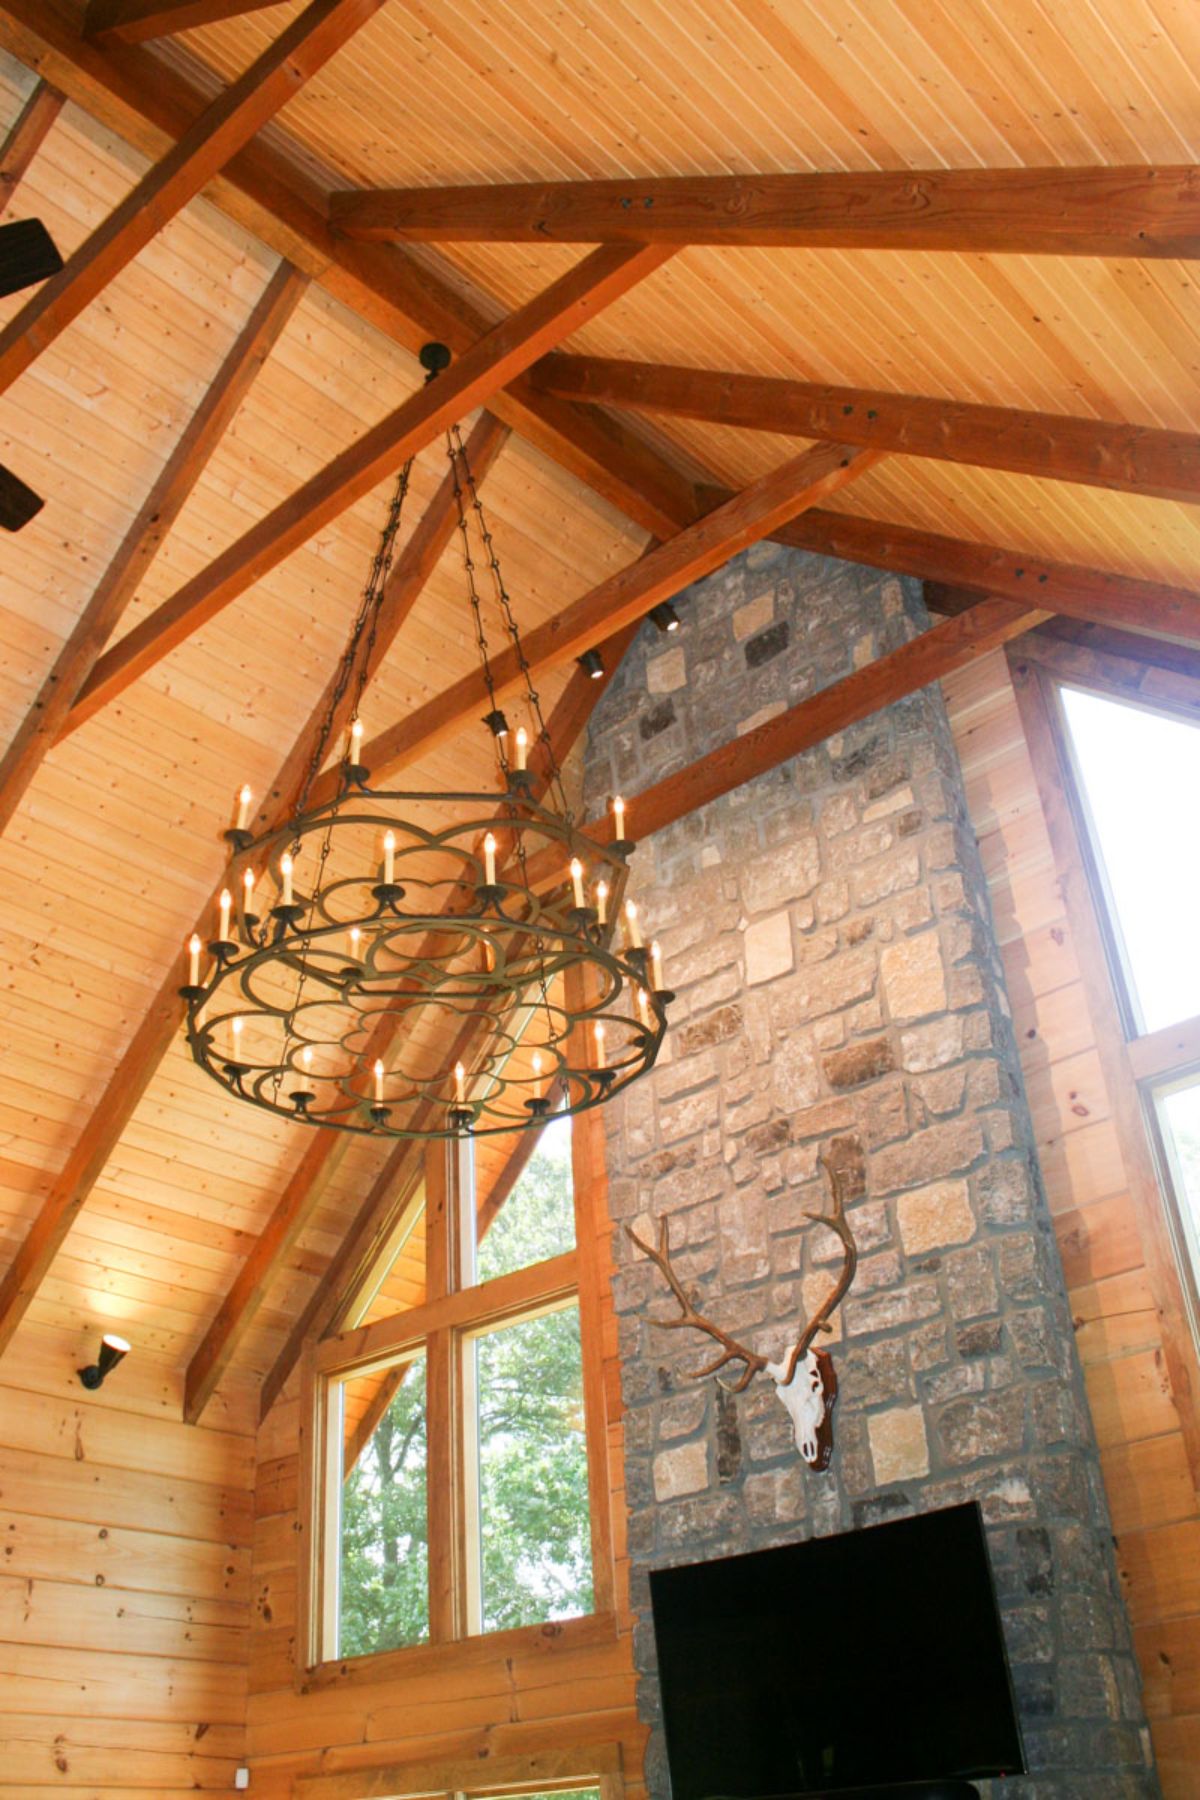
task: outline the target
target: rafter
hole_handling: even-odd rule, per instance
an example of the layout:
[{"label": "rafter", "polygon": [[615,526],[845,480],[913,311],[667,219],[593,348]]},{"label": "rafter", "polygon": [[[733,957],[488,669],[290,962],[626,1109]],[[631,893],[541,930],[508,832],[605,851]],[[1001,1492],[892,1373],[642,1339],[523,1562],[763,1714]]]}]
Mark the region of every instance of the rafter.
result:
[{"label": "rafter", "polygon": [[272,277],[245,326],[206,391],[94,591],[0,763],[0,834],[5,830],[96,661],[139,586],[256,377],[287,324],[307,285],[307,278],[283,263]]},{"label": "rafter", "polygon": [[84,23],[85,34],[102,42],[112,41],[134,43],[197,28],[223,20],[266,9],[277,0],[89,0]]},{"label": "rafter", "polygon": [[[774,533],[777,540],[801,549],[894,572],[1036,604],[1043,609],[1096,623],[1177,636],[1200,643],[1200,592],[1092,568],[1046,561],[1025,551],[950,537],[910,527],[815,508]],[[707,499],[716,499],[725,489],[703,490]]]},{"label": "rafter", "polygon": [[[344,1323],[348,1312],[394,1232],[397,1219],[407,1205],[421,1177],[422,1161],[419,1144],[400,1142],[390,1152],[341,1245],[309,1299],[263,1383],[260,1398],[260,1417],[265,1419],[286,1384],[306,1341]],[[636,622],[604,642],[605,675],[597,681],[576,670],[569,679],[547,723],[557,760],[564,761],[579,738],[639,627]],[[447,1061],[472,1061],[478,1034],[468,1025]]]},{"label": "rafter", "polygon": [[[628,800],[628,815],[640,838],[646,837],[922,687],[937,680],[1038,625],[1048,616],[1045,610],[994,597],[925,630],[909,642],[715,750]],[[588,833],[601,842],[611,836],[611,819],[588,825]]]},{"label": "rafter", "polygon": [[175,145],[55,275],[40,288],[0,334],[0,392],[4,392],[241,147],[303,86],[380,6],[384,0],[314,0],[255,62],[198,117]]},{"label": "rafter", "polygon": [[553,354],[537,364],[530,374],[539,391],[574,400],[647,411],[771,433],[852,443],[898,453],[951,461],[1181,501],[1200,501],[1200,437],[1196,434],[902,394],[674,366]]},{"label": "rafter", "polygon": [[3,213],[65,103],[64,96],[42,80],[36,86],[0,147],[0,214]]},{"label": "rafter", "polygon": [[[321,282],[325,290],[411,351],[436,336],[459,355],[496,323],[502,309],[476,289],[469,294],[461,274],[439,271],[428,255],[419,263],[396,246],[356,243],[333,231],[327,218],[327,199],[299,157],[256,139],[227,164],[210,189],[210,197],[245,228]],[[104,48],[77,35],[63,15],[40,0],[0,0],[0,44],[28,65],[41,67],[70,98],[152,158],[189,130],[209,100],[184,74],[142,48],[120,45]],[[650,533],[665,537],[697,515],[693,483],[629,428],[595,410],[535,393],[524,374],[492,399],[492,410],[540,451]]]},{"label": "rafter", "polygon": [[1189,164],[1165,166],[878,171],[695,177],[349,191],[334,194],[331,214],[337,227],[355,237],[431,242],[656,242],[676,245],[767,246],[1188,258],[1200,255],[1200,170]]},{"label": "rafter", "polygon": [[[835,492],[879,461],[879,453],[825,444],[794,457],[630,565],[623,568],[528,634],[523,644],[525,658],[534,673],[582,654],[624,625],[646,616],[651,607],[718,567],[749,544],[771,534],[817,500]],[[363,759],[374,772],[390,774],[454,735],[488,697],[483,677],[472,673],[364,746]],[[496,692],[503,693],[520,679],[522,671],[514,650],[496,656],[491,669]]]},{"label": "rafter", "polygon": [[[96,1106],[0,1284],[0,1355],[5,1350],[75,1219],[100,1176],[171,1043],[183,1013],[178,991],[179,973],[177,965],[167,972],[152,1004],[116,1066]],[[452,480],[447,476],[392,570],[376,631],[376,654],[381,657],[407,617],[436,558],[435,545],[440,535],[444,548],[457,517]],[[356,683],[349,681],[342,699],[334,706],[334,675],[281,768],[260,818],[263,830],[286,820],[295,809],[325,717],[331,716],[335,735],[348,723]],[[467,448],[479,480],[507,434],[486,414],[474,431]],[[203,936],[211,923],[212,909],[227,876],[223,872],[196,924]]]},{"label": "rafter", "polygon": [[63,735],[79,726],[248,588],[471,409],[482,404],[537,357],[662,264],[669,252],[619,246],[594,252],[495,327],[431,383],[427,383],[257,523],[129,633],[99,661],[64,724]]}]

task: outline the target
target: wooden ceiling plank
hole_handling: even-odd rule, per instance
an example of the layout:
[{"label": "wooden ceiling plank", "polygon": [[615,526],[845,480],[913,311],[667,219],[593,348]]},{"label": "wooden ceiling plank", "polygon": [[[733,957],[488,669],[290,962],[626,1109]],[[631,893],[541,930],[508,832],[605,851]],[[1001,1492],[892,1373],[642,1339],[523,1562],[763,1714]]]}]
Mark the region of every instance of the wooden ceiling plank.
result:
[{"label": "wooden ceiling plank", "polygon": [[221,93],[68,261],[60,273],[43,284],[0,334],[0,392],[4,392],[223,166],[317,72],[378,9],[384,0],[310,0],[310,4],[230,88]]},{"label": "wooden ceiling plank", "polygon": [[906,526],[816,508],[774,533],[776,539],[798,548],[984,594],[1035,602],[1044,610],[1092,622],[1200,642],[1200,592],[1086,567],[1049,562],[1019,550],[945,536]]},{"label": "wooden ceiling plank", "polygon": [[552,354],[529,372],[536,389],[561,398],[660,413],[745,429],[857,444],[906,455],[934,458],[1186,502],[1200,501],[1200,436],[1191,433],[910,395],[674,366]]},{"label": "wooden ceiling plank", "polygon": [[[528,634],[523,643],[524,656],[535,675],[599,645],[606,636],[649,613],[650,608],[716,568],[751,543],[771,535],[808,506],[833,493],[880,460],[880,452],[824,445],[802,452],[617,573]],[[482,676],[472,673],[363,746],[363,761],[379,776],[389,775],[454,736],[487,699],[487,688]],[[522,679],[516,651],[508,650],[492,659],[492,676],[496,692],[501,695]]]},{"label": "wooden ceiling plank", "polygon": [[65,97],[45,81],[39,81],[0,147],[0,215],[2,215],[64,105]]},{"label": "wooden ceiling plank", "polygon": [[676,245],[806,247],[1102,256],[1193,258],[1200,254],[1200,168],[1187,164],[1153,167],[951,169],[615,179],[596,181],[341,191],[331,197],[334,226],[351,236],[399,241],[609,243],[635,240]]},{"label": "wooden ceiling plank", "polygon": [[[465,295],[461,276],[453,280],[394,246],[356,242],[334,232],[327,219],[327,198],[305,170],[276,147],[255,140],[231,160],[216,178],[210,197],[245,228],[321,282],[326,291],[412,352],[429,337],[439,337],[459,355],[495,323],[499,311]],[[163,138],[181,138],[208,103],[205,95],[181,73],[143,49],[122,45],[103,47],[81,37],[59,10],[42,0],[0,0],[0,45],[28,65],[46,68],[68,97],[150,155],[161,154]],[[537,393],[522,375],[492,401],[492,410],[545,454],[651,533],[665,537],[697,516],[694,492],[686,477],[626,426],[595,411]]]},{"label": "wooden ceiling plank", "polygon": [[94,591],[0,763],[0,834],[5,830],[48,750],[52,747],[74,701],[262,367],[285,328],[309,281],[285,262],[279,266],[199,404]]},{"label": "wooden ceiling plank", "polygon": [[512,377],[667,260],[670,250],[617,246],[594,251],[528,303],[493,327],[435,380],[419,389],[238,539],[101,657],[66,721],[63,735],[79,726],[232,601],[466,413],[490,400]]},{"label": "wooden ceiling plank", "polygon": [[[265,1419],[280,1396],[306,1341],[340,1326],[393,1233],[397,1216],[409,1202],[422,1169],[419,1143],[400,1142],[390,1154],[326,1272],[315,1288],[263,1383],[260,1396],[260,1420]],[[639,627],[638,620],[604,642],[605,675],[595,681],[580,670],[574,671],[546,724],[558,762],[563,762],[579,739]],[[474,1020],[467,1022],[448,1060],[470,1061],[477,1036]],[[536,785],[544,786],[544,770]]]},{"label": "wooden ceiling plank", "polygon": [[265,9],[278,0],[89,0],[84,23],[84,34],[101,42],[139,43],[156,37],[178,33]]},{"label": "wooden ceiling plank", "polygon": [[[171,967],[57,1178],[49,1185],[39,1213],[0,1283],[0,1356],[4,1351],[36,1294],[72,1224],[101,1175],[173,1039],[182,1015],[178,967]],[[419,528],[397,560],[390,578],[376,634],[376,651],[381,660],[423,587],[422,571],[435,563],[434,546],[439,530],[448,538],[458,518],[449,477],[442,482]],[[283,765],[270,793],[272,807],[261,828],[282,822],[294,811],[331,705],[334,734],[346,727],[354,704],[356,683],[348,682],[341,698],[334,706],[335,672]],[[478,480],[499,449],[507,433],[485,414],[467,445]],[[229,874],[223,871],[195,927],[203,938],[211,926],[213,908]],[[436,527],[429,515],[435,508],[440,522]]]},{"label": "wooden ceiling plank", "polygon": [[[889,653],[630,798],[627,817],[635,822],[639,839],[650,836],[714,800],[911,693],[948,674],[1036,626],[1049,616],[1045,610],[1005,599],[989,597],[956,616],[945,619]],[[603,842],[613,831],[610,817],[587,825],[588,834]]]}]

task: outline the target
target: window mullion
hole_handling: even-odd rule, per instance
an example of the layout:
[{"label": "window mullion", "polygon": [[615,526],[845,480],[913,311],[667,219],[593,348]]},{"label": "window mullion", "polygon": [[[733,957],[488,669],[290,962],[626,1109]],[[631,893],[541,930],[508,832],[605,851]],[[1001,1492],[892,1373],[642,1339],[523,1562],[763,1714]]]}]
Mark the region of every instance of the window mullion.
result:
[{"label": "window mullion", "polygon": [[1194,1017],[1130,1040],[1128,1047],[1130,1064],[1135,1078],[1140,1082],[1161,1081],[1182,1074],[1200,1065],[1200,1017]]}]

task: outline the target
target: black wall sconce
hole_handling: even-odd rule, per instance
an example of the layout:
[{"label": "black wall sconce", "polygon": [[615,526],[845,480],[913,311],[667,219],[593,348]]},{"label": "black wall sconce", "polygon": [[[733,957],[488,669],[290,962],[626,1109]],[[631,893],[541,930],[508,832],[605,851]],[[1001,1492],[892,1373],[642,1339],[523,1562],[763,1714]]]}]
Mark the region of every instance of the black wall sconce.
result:
[{"label": "black wall sconce", "polygon": [[103,1336],[97,1363],[77,1370],[81,1383],[89,1390],[98,1389],[110,1373],[129,1351],[129,1343],[115,1334],[107,1333]]}]

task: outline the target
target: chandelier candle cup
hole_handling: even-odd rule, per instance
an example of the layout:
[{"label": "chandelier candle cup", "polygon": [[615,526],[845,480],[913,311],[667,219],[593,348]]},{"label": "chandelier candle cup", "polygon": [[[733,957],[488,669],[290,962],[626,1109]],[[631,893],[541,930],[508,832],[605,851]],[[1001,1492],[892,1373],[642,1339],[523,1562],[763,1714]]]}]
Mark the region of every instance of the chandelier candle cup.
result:
[{"label": "chandelier candle cup", "polygon": [[[368,785],[361,714],[410,470],[401,473],[301,788],[286,821],[254,833],[248,789],[229,811],[243,823],[225,834],[238,858],[226,884],[235,897],[203,968],[198,945],[189,944],[186,1030],[192,1055],[227,1094],[307,1126],[415,1139],[508,1133],[536,1125],[555,1106],[571,1115],[605,1101],[652,1067],[666,1034],[666,996],[653,990],[634,912],[626,914],[626,804],[613,800],[616,843],[595,843],[574,821],[475,480],[457,426],[447,436],[462,545],[466,607],[489,699],[476,756],[465,746],[463,760],[486,770],[476,791],[398,792]],[[512,734],[496,700],[496,675],[487,646],[502,627],[525,678],[514,703],[523,722]],[[386,1016],[397,1028],[385,1103],[381,1067],[365,1051]],[[239,1033],[228,1054],[233,1017],[246,1024],[252,1060],[242,1063]],[[484,592],[473,571],[485,568],[491,577]]]}]

